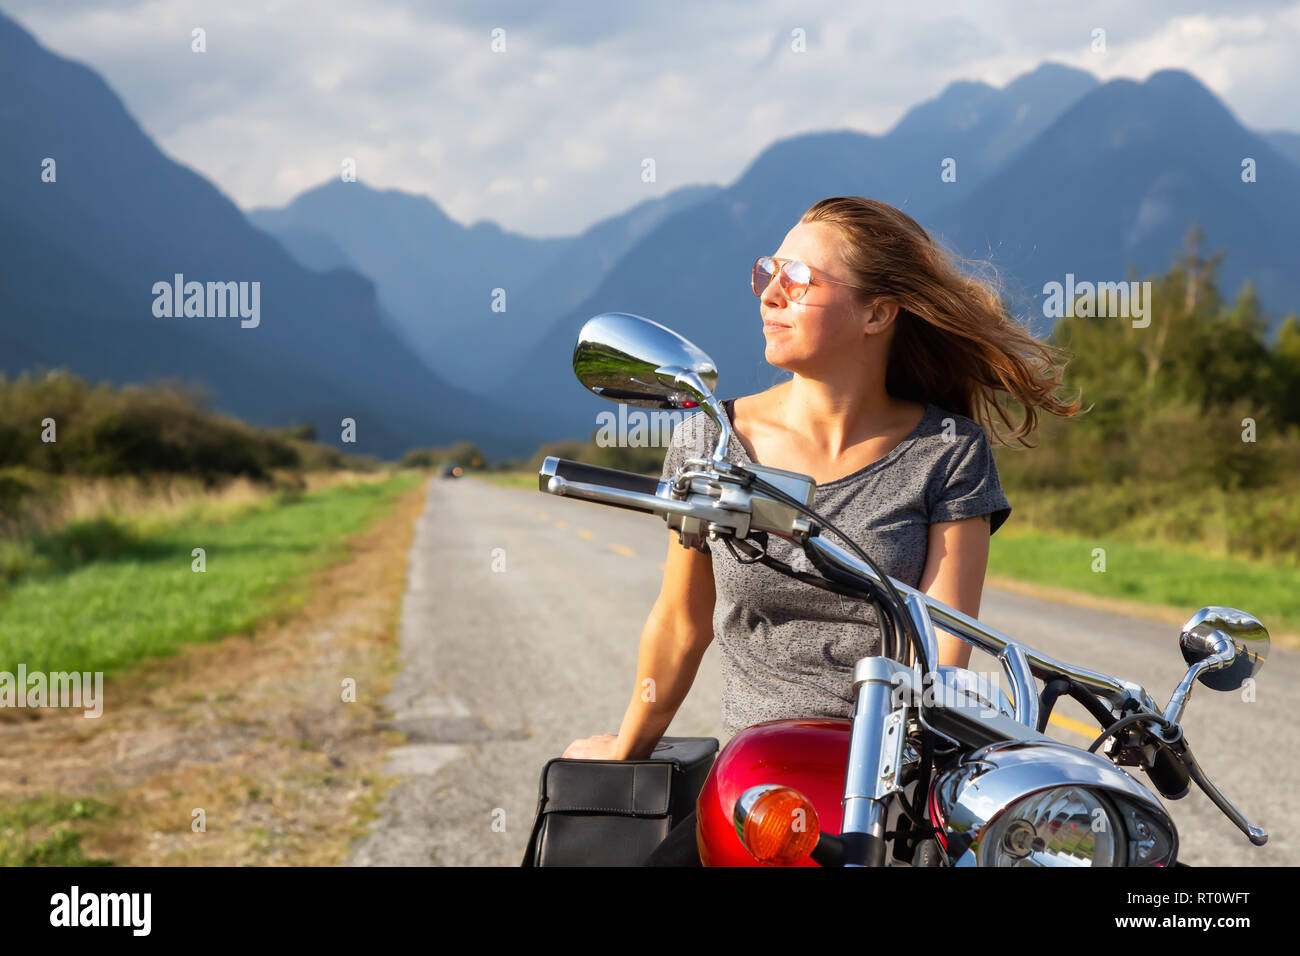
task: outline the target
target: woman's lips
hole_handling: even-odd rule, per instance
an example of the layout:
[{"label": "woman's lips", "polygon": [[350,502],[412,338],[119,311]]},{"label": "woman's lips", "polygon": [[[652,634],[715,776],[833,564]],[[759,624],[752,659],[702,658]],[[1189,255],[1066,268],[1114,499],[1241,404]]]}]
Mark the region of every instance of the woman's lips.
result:
[{"label": "woman's lips", "polygon": [[763,321],[763,331],[770,331],[789,328],[789,326],[782,324],[767,321]]}]

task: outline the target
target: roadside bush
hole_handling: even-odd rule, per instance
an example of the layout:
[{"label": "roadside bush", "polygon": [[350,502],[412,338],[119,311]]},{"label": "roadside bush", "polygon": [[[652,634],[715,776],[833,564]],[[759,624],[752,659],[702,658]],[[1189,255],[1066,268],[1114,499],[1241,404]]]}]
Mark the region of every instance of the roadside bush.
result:
[{"label": "roadside bush", "polygon": [[582,441],[577,439],[553,442],[540,446],[529,461],[527,466],[529,470],[536,471],[548,455],[621,470],[645,474],[661,472],[667,448],[658,446],[630,447],[597,444],[596,439],[598,432],[594,432],[590,440]]},{"label": "roadside bush", "polygon": [[433,468],[448,462],[454,462],[467,470],[488,468],[486,457],[476,445],[470,442],[460,442],[449,446],[409,450],[399,461],[400,466],[406,468]]},{"label": "roadside bush", "polygon": [[438,462],[438,456],[434,449],[414,449],[405,453],[399,461],[399,467],[425,469],[434,467]]},{"label": "roadside bush", "polygon": [[[57,371],[25,374],[12,381],[0,375],[0,468],[24,467],[38,473],[95,476],[161,473],[190,475],[210,483],[224,477],[241,476],[267,482],[274,470],[371,470],[379,465],[315,443],[315,427],[309,423],[280,429],[259,428],[209,410],[203,392],[171,383],[116,388],[107,384],[93,386],[78,377]],[[14,496],[14,489],[0,488],[0,505]]]},{"label": "roadside bush", "polygon": [[591,455],[595,447],[579,440],[563,440],[546,443],[540,446],[528,463],[527,470],[534,472],[539,470],[545,458],[550,456],[591,463]]}]

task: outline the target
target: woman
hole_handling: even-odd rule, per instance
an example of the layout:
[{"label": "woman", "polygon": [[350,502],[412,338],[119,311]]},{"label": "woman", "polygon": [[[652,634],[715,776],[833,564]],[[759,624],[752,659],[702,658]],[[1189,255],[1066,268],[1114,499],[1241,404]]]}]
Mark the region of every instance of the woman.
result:
[{"label": "woman", "polygon": [[[1010,513],[984,428],[1000,441],[1027,443],[1040,411],[1073,415],[1079,404],[1055,398],[1068,354],[1036,340],[1007,316],[995,289],[962,274],[915,220],[888,204],[860,197],[835,197],[815,203],[787,235],[775,255],[755,262],[753,288],[759,297],[767,362],[794,374],[790,381],[725,404],[734,428],[728,460],[757,463],[809,475],[817,481],[814,506],[865,549],[884,572],[972,616],[978,615],[991,535]],[[761,565],[740,565],[728,549],[717,544],[710,553],[684,549],[671,534],[662,589],[642,632],[635,686],[618,734],[576,739],[563,756],[596,759],[643,759],[653,750],[687,693],[708,643],[718,639],[724,680],[723,715],[727,736],[762,720],[808,717],[848,717],[852,709],[851,674],[856,659],[881,652],[873,608],[797,582]],[[707,457],[717,435],[716,425],[700,412],[678,426],[664,461],[664,476],[671,475],[685,457]],[[693,818],[686,818],[647,863],[696,862]],[[938,663],[967,666],[970,646],[940,631]],[[768,550],[776,559],[800,565],[803,554],[774,536]],[[1016,400],[1025,414],[1016,428],[996,398],[1003,391]],[[995,418],[1012,431],[1006,439],[995,431]]]}]

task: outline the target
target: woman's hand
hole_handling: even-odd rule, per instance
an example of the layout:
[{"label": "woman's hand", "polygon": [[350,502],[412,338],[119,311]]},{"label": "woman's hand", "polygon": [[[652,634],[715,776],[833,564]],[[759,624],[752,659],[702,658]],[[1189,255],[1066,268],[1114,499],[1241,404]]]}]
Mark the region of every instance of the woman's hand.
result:
[{"label": "woman's hand", "polygon": [[613,734],[603,734],[574,740],[561,756],[565,758],[588,759],[603,759],[608,760],[617,759],[616,752],[618,741],[618,736]]}]

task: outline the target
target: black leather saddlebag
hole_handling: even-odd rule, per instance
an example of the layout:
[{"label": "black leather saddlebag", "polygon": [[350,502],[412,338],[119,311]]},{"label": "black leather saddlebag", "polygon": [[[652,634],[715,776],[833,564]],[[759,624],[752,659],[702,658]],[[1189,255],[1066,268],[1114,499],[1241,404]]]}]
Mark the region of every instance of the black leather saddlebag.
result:
[{"label": "black leather saddlebag", "polygon": [[674,825],[691,813],[720,746],[717,738],[686,738],[662,737],[650,759],[629,761],[554,758],[546,763],[541,775],[538,810],[522,866],[637,866],[659,845]]}]

